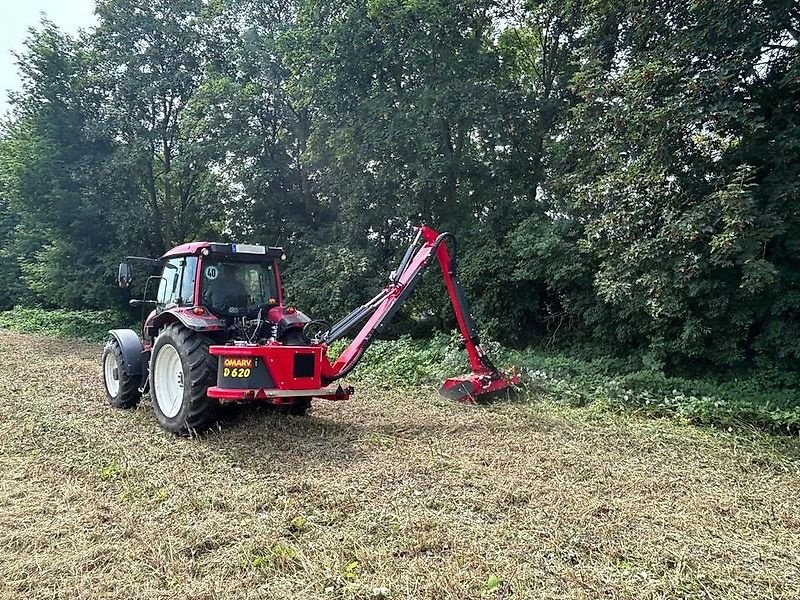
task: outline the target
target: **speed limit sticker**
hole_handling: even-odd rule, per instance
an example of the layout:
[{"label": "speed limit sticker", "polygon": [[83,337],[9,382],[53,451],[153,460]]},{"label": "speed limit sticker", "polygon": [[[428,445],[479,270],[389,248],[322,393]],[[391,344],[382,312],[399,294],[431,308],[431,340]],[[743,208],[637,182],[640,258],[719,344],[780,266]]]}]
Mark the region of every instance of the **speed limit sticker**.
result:
[{"label": "speed limit sticker", "polygon": [[207,279],[212,280],[216,279],[218,275],[218,270],[216,266],[210,265],[205,268],[205,274]]}]

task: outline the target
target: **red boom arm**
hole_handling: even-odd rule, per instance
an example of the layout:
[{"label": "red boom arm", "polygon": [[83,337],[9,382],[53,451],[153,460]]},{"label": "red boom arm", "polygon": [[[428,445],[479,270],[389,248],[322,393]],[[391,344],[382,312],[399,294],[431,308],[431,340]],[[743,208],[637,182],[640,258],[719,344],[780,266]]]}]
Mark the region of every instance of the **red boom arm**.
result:
[{"label": "red boom arm", "polygon": [[465,345],[472,371],[471,375],[448,379],[442,389],[443,394],[461,399],[505,388],[518,382],[518,376],[507,379],[496,369],[481,348],[473,319],[470,313],[465,294],[458,278],[455,260],[448,251],[446,241],[454,237],[448,233],[441,234],[426,226],[420,226],[415,240],[409,248],[399,268],[393,274],[391,283],[369,302],[356,310],[333,326],[320,337],[322,342],[329,343],[340,337],[348,330],[369,316],[365,324],[334,363],[323,362],[322,377],[329,382],[341,378],[352,370],[370,344],[376,332],[388,322],[415,288],[434,256],[438,261]]}]

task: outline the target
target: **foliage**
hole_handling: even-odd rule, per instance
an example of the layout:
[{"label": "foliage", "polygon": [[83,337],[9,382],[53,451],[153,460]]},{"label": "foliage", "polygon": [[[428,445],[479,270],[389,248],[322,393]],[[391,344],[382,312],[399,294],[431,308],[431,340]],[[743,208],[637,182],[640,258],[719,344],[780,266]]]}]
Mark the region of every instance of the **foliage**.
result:
[{"label": "foliage", "polygon": [[[800,377],[796,373],[765,367],[736,373],[710,374],[696,378],[671,376],[647,364],[647,358],[594,356],[591,348],[569,354],[529,349],[522,351],[505,348],[491,341],[483,346],[503,369],[521,368],[525,395],[532,401],[541,396],[575,406],[595,405],[613,409],[628,410],[655,417],[679,417],[694,423],[728,428],[749,425],[769,431],[788,433],[800,431]],[[437,388],[446,377],[468,371],[467,358],[459,337],[455,332],[449,336],[441,334],[425,340],[404,336],[391,340],[380,339],[374,342],[350,377],[354,382],[371,388],[392,390],[425,387]],[[109,329],[123,327],[137,328],[130,316],[114,310],[92,311],[49,310],[16,307],[12,310],[0,311],[0,328],[96,341],[106,340]],[[346,346],[347,340],[340,340],[328,352],[334,358]]]},{"label": "foliage", "polygon": [[5,235],[3,253],[10,258],[10,269],[19,273],[24,287],[18,290],[19,297],[5,301],[5,305],[31,298],[50,305],[103,307],[114,304],[115,294],[107,285],[110,262],[117,243],[113,227],[113,200],[118,196],[110,175],[110,140],[90,124],[94,111],[97,91],[85,73],[89,59],[86,50],[77,41],[62,33],[51,23],[44,21],[42,30],[28,40],[28,54],[19,60],[24,90],[15,100],[17,119],[9,124],[0,148],[1,180],[13,226]]},{"label": "foliage", "polygon": [[114,310],[87,310],[79,311],[62,309],[48,310],[37,308],[27,308],[18,306],[10,310],[0,312],[0,328],[23,332],[40,333],[62,337],[68,337],[91,341],[103,341],[108,338],[108,331],[113,328],[121,328],[132,327],[136,330],[136,325],[132,325],[133,319],[127,314]]},{"label": "foliage", "polygon": [[[393,340],[380,340],[374,341],[359,363],[357,370],[353,373],[353,377],[371,386],[390,388],[425,385],[440,383],[442,378],[464,371],[467,367],[466,356],[462,350],[446,336],[440,335],[424,341],[406,336]],[[331,349],[331,356],[335,356],[340,348],[344,347],[346,342],[339,341]]]},{"label": "foliage", "polygon": [[[375,294],[410,239],[410,226],[422,221],[457,234],[460,271],[480,327],[508,346],[566,350],[592,346],[604,356],[636,356],[652,372],[680,373],[690,369],[796,368],[800,359],[800,216],[795,206],[800,184],[800,131],[795,114],[800,82],[800,9],[791,0],[751,3],[512,0],[386,0],[265,2],[261,0],[98,0],[98,26],[71,37],[46,20],[31,34],[18,62],[23,85],[0,132],[0,278],[0,309],[19,304],[60,308],[112,308],[126,300],[111,286],[116,262],[125,254],[158,255],[176,243],[198,237],[286,245],[289,258],[284,278],[290,300],[317,318],[335,319]],[[430,276],[397,317],[396,331],[437,335],[455,324],[440,285]]]},{"label": "foliage", "polygon": [[[562,152],[581,157],[576,165],[564,163],[559,187],[571,196],[569,211],[581,226],[575,251],[590,258],[599,308],[586,307],[585,319],[597,337],[609,338],[619,345],[645,347],[657,360],[668,364],[676,359],[731,365],[757,354],[786,365],[797,364],[797,346],[791,335],[779,339],[767,331],[793,331],[797,324],[795,304],[779,300],[794,297],[797,283],[796,243],[800,223],[787,195],[786,181],[796,181],[798,163],[784,160],[788,135],[794,148],[800,131],[785,115],[797,87],[797,50],[792,34],[785,31],[789,4],[736,2],[712,7],[703,3],[628,5],[612,16],[618,26],[607,42],[617,49],[608,62],[598,55],[574,76],[570,87],[577,96],[562,143]],[[769,337],[772,348],[760,344]]]},{"label": "foliage", "polygon": [[[4,282],[0,288],[0,310],[5,310],[10,308],[17,302],[23,299],[26,294],[25,287],[20,282],[20,275],[17,257],[9,249],[9,244],[16,226],[17,218],[8,205],[8,194],[5,188],[5,182],[0,177],[0,281]],[[0,161],[3,157],[5,148],[4,141],[0,138]]]},{"label": "foliage", "polygon": [[[710,373],[700,377],[672,376],[650,365],[646,356],[620,358],[594,355],[590,348],[569,354],[531,349],[518,351],[491,344],[487,349],[505,369],[518,367],[522,370],[524,395],[533,400],[542,397],[576,406],[594,405],[612,409],[627,410],[654,417],[675,417],[699,424],[727,428],[748,425],[776,433],[795,433],[800,431],[800,377],[795,373],[764,367],[738,372]],[[424,341],[405,337],[395,340],[379,340],[372,345],[351,377],[370,386],[390,388],[440,385],[444,378],[467,370],[466,357],[457,335],[450,337],[440,336]]]}]

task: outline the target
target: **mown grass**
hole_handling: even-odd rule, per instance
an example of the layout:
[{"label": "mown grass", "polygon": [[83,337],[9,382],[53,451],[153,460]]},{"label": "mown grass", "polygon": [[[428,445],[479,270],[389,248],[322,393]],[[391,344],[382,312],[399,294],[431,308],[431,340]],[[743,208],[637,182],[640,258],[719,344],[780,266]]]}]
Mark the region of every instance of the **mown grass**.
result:
[{"label": "mown grass", "polygon": [[159,429],[147,401],[131,412],[112,409],[104,400],[99,369],[100,344],[0,331],[0,598],[279,598],[283,599],[646,598],[797,598],[800,573],[800,443],[792,438],[691,427],[665,419],[647,420],[588,407],[576,408],[534,393],[527,402],[505,402],[490,406],[467,406],[445,401],[423,383],[412,392],[371,387],[369,364],[355,398],[343,403],[316,402],[307,418],[287,417],[252,405],[231,409],[218,428],[199,438],[177,438]]},{"label": "mown grass", "polygon": [[[603,356],[580,358],[537,350],[513,351],[489,342],[486,347],[497,363],[508,369],[520,368],[525,380],[523,392],[548,397],[551,401],[573,406],[589,406],[614,411],[632,411],[641,416],[675,418],[696,424],[727,429],[754,427],[768,432],[795,435],[800,431],[800,373],[781,371],[767,367],[741,373],[696,377],[669,375],[661,370],[643,365],[636,357],[614,358]],[[421,340],[408,337],[374,342],[351,378],[377,389],[414,391],[421,386],[434,388],[446,377],[466,371],[468,367],[458,335]],[[106,339],[108,328],[130,326],[130,316],[113,311],[51,311],[18,307],[11,311],[0,312],[0,328],[97,341]],[[332,352],[343,346],[340,341]]]}]

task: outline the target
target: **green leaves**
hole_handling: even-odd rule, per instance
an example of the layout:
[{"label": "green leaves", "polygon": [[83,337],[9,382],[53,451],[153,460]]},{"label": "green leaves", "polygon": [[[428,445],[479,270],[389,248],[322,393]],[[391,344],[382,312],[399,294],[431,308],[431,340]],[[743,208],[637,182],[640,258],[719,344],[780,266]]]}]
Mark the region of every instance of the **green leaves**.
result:
[{"label": "green leaves", "polygon": [[[423,222],[455,233],[460,242],[459,264],[477,321],[492,336],[514,344],[566,345],[588,339],[608,352],[643,352],[665,367],[725,365],[768,359],[796,366],[798,314],[793,297],[800,292],[800,218],[795,207],[800,177],[800,135],[795,113],[799,76],[796,15],[790,2],[654,5],[543,0],[520,5],[500,0],[362,0],[347,4],[318,0],[266,4],[253,0],[105,1],[99,4],[97,28],[72,38],[45,20],[19,59],[23,85],[0,145],[0,276],[11,283],[0,290],[0,308],[22,302],[56,306],[108,306],[123,300],[111,284],[114,265],[122,254],[157,254],[186,239],[213,238],[286,245],[290,257],[284,280],[292,301],[317,318],[336,318],[373,295],[405,247],[410,226]],[[398,330],[426,334],[454,326],[439,283],[422,285],[398,317]]]},{"label": "green leaves", "polygon": [[484,591],[489,592],[494,592],[498,590],[502,583],[502,580],[498,576],[494,574],[490,574],[487,579],[484,583]]},{"label": "green leaves", "polygon": [[[785,211],[786,203],[767,185],[771,151],[759,132],[771,128],[764,116],[789,99],[762,78],[752,78],[746,73],[760,58],[761,49],[779,17],[764,8],[744,3],[729,11],[697,11],[685,6],[670,14],[629,6],[621,9],[611,62],[587,62],[571,81],[572,90],[577,96],[563,144],[578,160],[553,164],[571,183],[556,190],[571,200],[562,210],[583,225],[584,234],[579,246],[596,268],[594,291],[607,304],[601,308],[608,326],[595,329],[595,335],[620,334],[620,323],[626,323],[624,346],[660,348],[676,364],[693,355],[723,365],[744,359],[747,346],[771,318],[765,310],[786,285],[792,290],[796,284],[795,268],[782,259],[787,230],[798,227],[796,216]],[[595,53],[607,42],[588,35],[579,41],[578,55]],[[761,94],[771,88],[769,107]],[[775,61],[764,68],[784,68]]]}]

